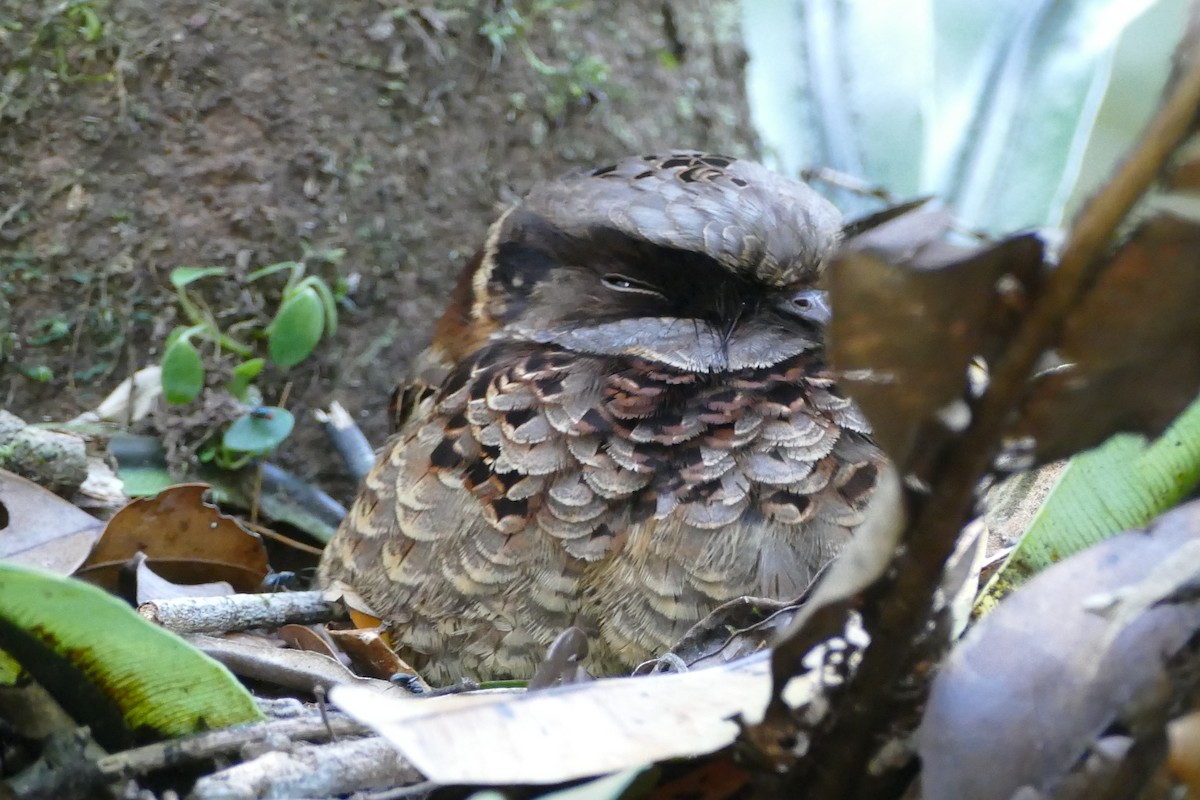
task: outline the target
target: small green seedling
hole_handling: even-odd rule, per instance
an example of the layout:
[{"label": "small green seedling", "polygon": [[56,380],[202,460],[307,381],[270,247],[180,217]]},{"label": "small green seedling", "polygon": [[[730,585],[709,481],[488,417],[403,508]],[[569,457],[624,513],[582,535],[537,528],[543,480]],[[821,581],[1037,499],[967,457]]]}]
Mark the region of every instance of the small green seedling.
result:
[{"label": "small green seedling", "polygon": [[273,362],[285,369],[300,363],[313,351],[323,335],[331,336],[336,332],[337,314],[335,298],[329,286],[318,276],[304,276],[304,265],[300,262],[284,262],[255,271],[247,279],[253,281],[284,269],[290,269],[291,273],[277,314],[266,330],[270,356]]},{"label": "small green seedling", "polygon": [[256,407],[248,413],[234,421],[221,437],[219,444],[211,445],[198,454],[202,461],[210,461],[225,469],[237,469],[247,464],[251,459],[264,456],[285,440],[294,427],[294,417],[288,410],[278,407]]},{"label": "small green seedling", "polygon": [[192,336],[205,332],[206,328],[202,324],[186,328],[176,328],[168,337],[162,363],[163,387],[168,404],[185,404],[195,399],[203,388],[204,384],[205,370],[201,355],[191,341]]},{"label": "small green seedling", "polygon": [[[322,339],[336,332],[337,318],[336,297],[326,282],[318,276],[306,276],[304,262],[289,261],[267,266],[246,276],[249,283],[284,271],[289,274],[273,319],[265,327],[248,320],[221,328],[207,306],[188,292],[189,285],[206,278],[227,276],[228,272],[224,267],[181,267],[172,271],[170,278],[182,310],[191,325],[178,327],[168,336],[162,359],[162,386],[168,404],[186,404],[195,400],[205,388],[206,374],[201,349],[207,345],[218,353],[229,352],[241,359],[233,368],[225,389],[242,403],[253,404],[260,395],[253,383],[269,363],[267,359],[256,355],[253,347],[229,335],[231,330],[249,328],[257,338],[265,338],[270,363],[286,370],[299,364],[311,354]],[[291,414],[282,408],[256,407],[231,425],[219,440],[203,450],[199,457],[224,467],[237,468],[252,458],[264,455],[287,437],[295,423]]]}]

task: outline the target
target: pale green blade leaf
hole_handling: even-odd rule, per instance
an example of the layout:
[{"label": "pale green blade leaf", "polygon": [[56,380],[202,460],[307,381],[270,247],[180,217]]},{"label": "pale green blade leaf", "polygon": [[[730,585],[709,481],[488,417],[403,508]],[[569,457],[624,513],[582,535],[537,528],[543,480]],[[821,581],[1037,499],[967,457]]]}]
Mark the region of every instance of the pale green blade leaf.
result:
[{"label": "pale green blade leaf", "polygon": [[1182,499],[1200,483],[1200,400],[1192,404],[1161,437],[1147,445],[1142,438],[1128,435],[1116,436],[1100,447],[1074,457],[1042,505],[1021,542],[976,605],[979,611],[989,610],[1002,597],[1042,569],[1086,547],[1125,530],[1141,528]]},{"label": "pale green blade leaf", "polygon": [[221,665],[174,635],[148,621],[118,599],[84,582],[9,564],[0,564],[0,647],[22,665],[79,723],[89,725],[98,742],[112,750],[145,740],[167,738],[259,720],[262,716],[249,692]]}]

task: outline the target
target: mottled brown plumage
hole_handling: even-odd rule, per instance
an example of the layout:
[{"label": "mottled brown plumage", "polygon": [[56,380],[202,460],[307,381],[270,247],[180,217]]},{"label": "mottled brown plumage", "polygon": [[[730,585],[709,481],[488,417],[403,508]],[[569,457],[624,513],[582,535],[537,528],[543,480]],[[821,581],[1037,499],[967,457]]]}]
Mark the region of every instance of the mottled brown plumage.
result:
[{"label": "mottled brown plumage", "polygon": [[820,348],[828,310],[813,284],[840,235],[837,211],[805,186],[745,161],[693,153],[627,158],[615,165],[540,185],[492,226],[483,250],[464,274],[409,387],[397,395],[396,428],[322,561],[320,580],[349,584],[390,624],[406,656],[432,681],[530,676],[551,640],[567,626],[579,625],[590,638],[589,670],[602,674],[623,671],[664,650],[714,606],[742,594],[786,598],[798,595],[859,524],[881,459],[856,408],[835,390]]}]

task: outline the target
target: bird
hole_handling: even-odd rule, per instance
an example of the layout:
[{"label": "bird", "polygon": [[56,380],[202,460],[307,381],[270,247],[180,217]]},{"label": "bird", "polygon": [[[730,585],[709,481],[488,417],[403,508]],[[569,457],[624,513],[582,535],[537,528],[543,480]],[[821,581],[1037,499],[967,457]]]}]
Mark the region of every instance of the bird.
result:
[{"label": "bird", "polygon": [[819,280],[842,238],[841,214],[812,188],[748,160],[687,150],[637,156],[537,184],[489,227],[483,246],[462,272],[409,383],[394,396],[391,434],[324,555],[317,575],[322,586],[348,588],[385,623],[401,655],[432,684],[529,678],[556,636],[574,626],[587,636],[586,670],[594,675],[619,675],[664,652],[714,607],[743,595],[789,600],[802,593],[861,524],[883,462],[864,415],[839,389],[824,354],[831,307]]}]

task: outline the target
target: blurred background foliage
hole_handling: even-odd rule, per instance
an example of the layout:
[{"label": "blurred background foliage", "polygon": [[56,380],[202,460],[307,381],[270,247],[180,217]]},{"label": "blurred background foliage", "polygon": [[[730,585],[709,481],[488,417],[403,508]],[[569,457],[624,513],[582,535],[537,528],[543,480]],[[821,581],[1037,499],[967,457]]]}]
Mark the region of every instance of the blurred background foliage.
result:
[{"label": "blurred background foliage", "polygon": [[[751,110],[770,164],[792,175],[809,166],[826,166],[884,188],[901,199],[931,194],[947,202],[966,226],[992,234],[1065,223],[1135,138],[1156,105],[1169,70],[1171,52],[1184,28],[1187,0],[1008,0],[964,3],[957,0],[880,0],[871,3],[842,0],[743,0],[743,27],[750,58],[747,81]],[[848,214],[866,208],[872,201],[840,190],[829,194]]]}]

